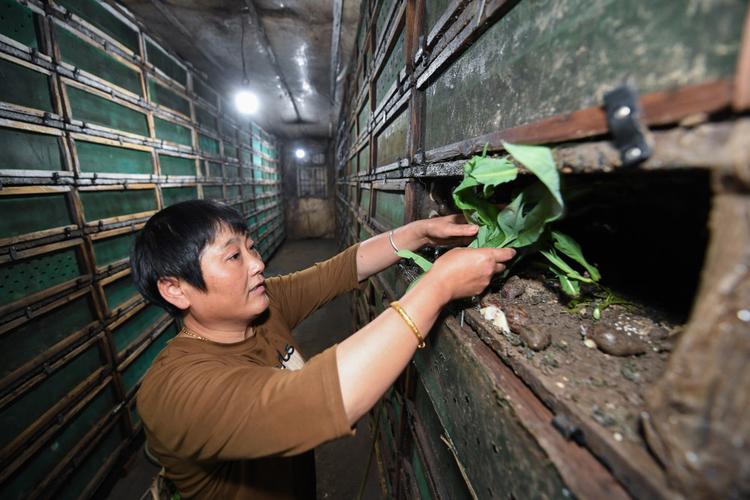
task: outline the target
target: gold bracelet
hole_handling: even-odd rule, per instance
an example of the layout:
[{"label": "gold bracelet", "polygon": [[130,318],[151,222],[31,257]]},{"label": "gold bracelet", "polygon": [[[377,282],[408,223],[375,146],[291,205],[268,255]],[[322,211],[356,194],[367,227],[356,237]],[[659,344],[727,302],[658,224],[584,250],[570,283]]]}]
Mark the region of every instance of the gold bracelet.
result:
[{"label": "gold bracelet", "polygon": [[390,307],[397,311],[410,328],[416,337],[418,341],[418,348],[424,348],[426,344],[417,326],[397,301],[395,301],[390,303]]}]

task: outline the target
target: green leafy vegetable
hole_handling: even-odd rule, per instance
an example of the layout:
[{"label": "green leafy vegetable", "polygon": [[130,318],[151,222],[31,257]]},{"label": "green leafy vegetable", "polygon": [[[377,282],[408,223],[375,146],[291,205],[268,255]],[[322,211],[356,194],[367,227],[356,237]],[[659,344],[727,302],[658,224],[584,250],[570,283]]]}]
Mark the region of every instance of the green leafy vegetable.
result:
[{"label": "green leafy vegetable", "polygon": [[[558,277],[562,290],[571,297],[578,298],[581,294],[581,283],[596,284],[601,278],[599,270],[584,258],[580,245],[568,235],[548,229],[548,225],[561,217],[565,209],[560,187],[560,179],[551,150],[545,147],[502,143],[509,155],[501,158],[487,157],[485,148],[481,156],[474,156],[464,164],[464,179],[453,191],[453,198],[457,207],[462,210],[467,221],[480,226],[476,238],[469,246],[473,248],[527,247],[539,242],[534,248],[545,247],[538,251],[550,262],[549,270]],[[519,172],[516,162],[531,173],[540,181],[526,187],[514,196],[509,204],[500,210],[490,200],[498,186],[515,181]],[[426,272],[432,264],[421,256],[409,251],[399,251],[398,256],[411,259]],[[574,264],[582,266],[584,271],[575,270]]]},{"label": "green leafy vegetable", "polygon": [[408,250],[400,250],[395,254],[402,258],[406,258],[412,260],[425,272],[429,271],[433,265],[429,261],[420,255]]}]

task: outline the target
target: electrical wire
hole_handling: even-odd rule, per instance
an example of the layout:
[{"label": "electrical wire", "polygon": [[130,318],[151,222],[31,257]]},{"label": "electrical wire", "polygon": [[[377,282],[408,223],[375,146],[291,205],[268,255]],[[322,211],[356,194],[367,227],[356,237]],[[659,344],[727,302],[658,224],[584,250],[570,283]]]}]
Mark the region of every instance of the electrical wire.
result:
[{"label": "electrical wire", "polygon": [[241,54],[242,64],[243,80],[243,84],[247,85],[248,80],[246,68],[245,53],[245,24],[246,20],[243,14],[241,22]]}]

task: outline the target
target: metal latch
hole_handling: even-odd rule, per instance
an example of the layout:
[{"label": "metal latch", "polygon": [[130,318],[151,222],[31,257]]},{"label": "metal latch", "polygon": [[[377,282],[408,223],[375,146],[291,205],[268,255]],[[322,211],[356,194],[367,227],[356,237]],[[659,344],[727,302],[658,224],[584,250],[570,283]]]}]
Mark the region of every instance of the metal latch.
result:
[{"label": "metal latch", "polygon": [[604,105],[609,129],[613,137],[615,145],[619,151],[623,167],[629,167],[639,164],[650,157],[652,150],[646,139],[646,128],[640,121],[640,111],[638,103],[638,95],[634,88],[628,85],[622,85],[604,94]]}]

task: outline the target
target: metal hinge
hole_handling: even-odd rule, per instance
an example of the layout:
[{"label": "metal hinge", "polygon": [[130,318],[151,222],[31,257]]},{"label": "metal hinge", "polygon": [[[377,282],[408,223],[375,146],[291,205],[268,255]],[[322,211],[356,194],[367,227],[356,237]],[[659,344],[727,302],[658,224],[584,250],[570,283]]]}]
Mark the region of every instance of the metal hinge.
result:
[{"label": "metal hinge", "polygon": [[638,95],[635,89],[628,85],[622,85],[604,94],[604,105],[609,129],[613,137],[615,145],[619,151],[623,167],[629,167],[639,164],[650,157],[652,150],[648,143],[646,135],[647,129],[640,121],[640,111],[638,101]]}]

